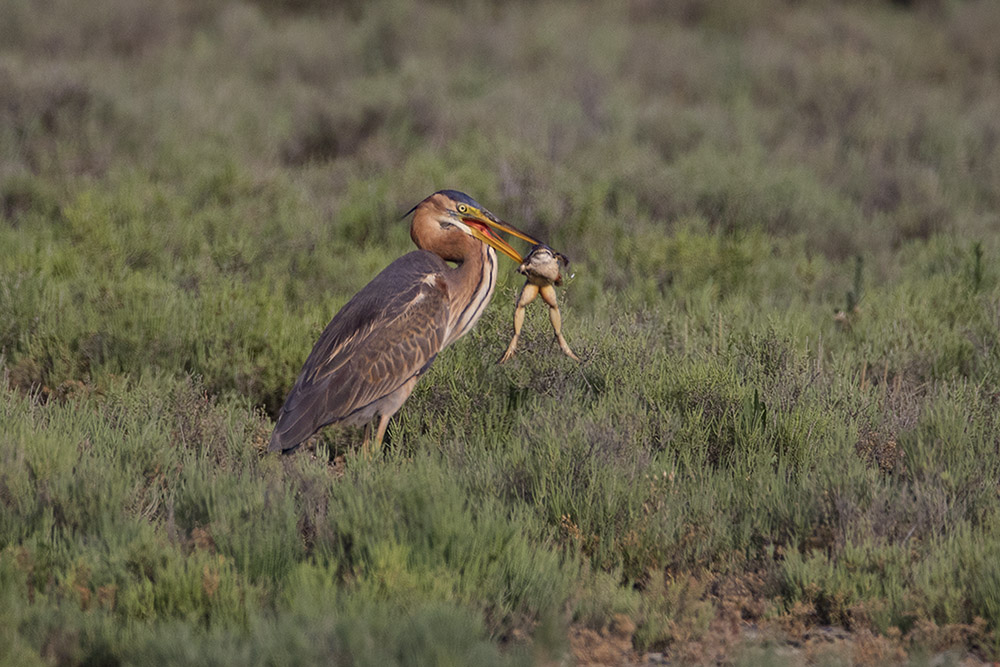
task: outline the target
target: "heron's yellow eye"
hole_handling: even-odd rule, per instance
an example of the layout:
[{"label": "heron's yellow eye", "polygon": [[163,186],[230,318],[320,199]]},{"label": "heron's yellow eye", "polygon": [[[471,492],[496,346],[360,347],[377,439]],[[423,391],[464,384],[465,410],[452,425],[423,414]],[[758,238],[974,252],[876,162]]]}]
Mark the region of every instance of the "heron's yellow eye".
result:
[{"label": "heron's yellow eye", "polygon": [[457,208],[459,212],[463,214],[467,212],[468,208],[465,204],[459,204]]}]

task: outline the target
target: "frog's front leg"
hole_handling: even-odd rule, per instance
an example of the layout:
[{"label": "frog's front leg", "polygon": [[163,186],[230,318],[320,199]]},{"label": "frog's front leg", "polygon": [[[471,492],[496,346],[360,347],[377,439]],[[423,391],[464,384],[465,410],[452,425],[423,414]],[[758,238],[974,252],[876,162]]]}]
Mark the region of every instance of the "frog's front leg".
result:
[{"label": "frog's front leg", "polygon": [[524,286],[518,298],[514,316],[514,333],[507,349],[498,362],[503,363],[513,357],[525,316],[525,307],[536,299],[539,293],[539,287],[531,282],[527,282]]}]

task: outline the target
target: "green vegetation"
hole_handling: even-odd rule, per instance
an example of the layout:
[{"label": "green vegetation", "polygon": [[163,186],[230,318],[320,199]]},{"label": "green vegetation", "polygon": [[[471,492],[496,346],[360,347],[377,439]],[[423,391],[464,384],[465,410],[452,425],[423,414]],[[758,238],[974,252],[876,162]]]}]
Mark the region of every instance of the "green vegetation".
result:
[{"label": "green vegetation", "polygon": [[[855,662],[915,659],[947,650],[1000,659],[1000,285],[1000,87],[1000,6],[990,0],[889,2],[384,2],[96,2],[0,0],[0,562],[0,664],[532,664],[581,653],[580,637],[624,638],[625,650],[666,652],[678,660],[774,661],[781,639],[832,624],[867,640],[844,649]],[[507,263],[494,302],[475,330],[441,356],[390,427],[384,456],[368,462],[358,453],[359,430],[331,430],[314,451],[284,458],[262,455],[274,416],[318,333],[348,297],[411,244],[402,213],[430,192],[458,188],[570,256],[572,273],[559,295],[567,340],[586,362],[578,366],[557,351],[543,306],[531,306],[516,360],[499,367],[521,278]]]}]

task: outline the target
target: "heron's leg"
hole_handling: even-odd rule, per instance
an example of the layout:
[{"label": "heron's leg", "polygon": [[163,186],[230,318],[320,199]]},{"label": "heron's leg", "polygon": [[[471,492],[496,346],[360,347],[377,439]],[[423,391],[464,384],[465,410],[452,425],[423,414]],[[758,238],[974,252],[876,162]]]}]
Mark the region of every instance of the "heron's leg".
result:
[{"label": "heron's leg", "polygon": [[367,422],[364,427],[364,437],[361,450],[363,455],[367,460],[371,460],[371,449],[370,444],[372,428],[371,422]]},{"label": "heron's leg", "polygon": [[543,299],[549,307],[549,315],[558,343],[565,354],[576,361],[581,361],[572,351],[561,333],[561,316],[558,307],[555,288],[550,284],[542,287],[540,291]]},{"label": "heron's leg", "polygon": [[388,414],[381,415],[376,435],[375,446],[376,451],[381,452],[383,445],[383,440],[391,415]]},{"label": "heron's leg", "polygon": [[371,444],[372,426],[371,422],[367,423],[364,428],[364,438],[362,446],[362,454],[368,460],[372,459],[373,453],[381,452],[384,437],[391,415],[383,413],[380,417],[375,436],[374,448]]},{"label": "heron's leg", "polygon": [[528,281],[524,286],[519,296],[514,316],[514,333],[506,351],[500,359],[498,363],[504,363],[513,357],[525,316],[525,307],[529,304],[537,297],[539,290],[537,286]]}]

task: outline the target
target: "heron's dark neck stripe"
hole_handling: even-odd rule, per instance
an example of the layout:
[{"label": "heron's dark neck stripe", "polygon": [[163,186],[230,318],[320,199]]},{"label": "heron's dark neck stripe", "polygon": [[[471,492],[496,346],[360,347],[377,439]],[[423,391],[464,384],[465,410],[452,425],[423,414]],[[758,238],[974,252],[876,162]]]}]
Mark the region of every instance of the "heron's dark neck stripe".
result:
[{"label": "heron's dark neck stripe", "polygon": [[455,341],[469,331],[481,316],[493,293],[497,274],[496,255],[492,248],[483,243],[480,259],[481,270],[479,278],[467,305],[462,311],[456,321],[450,340]]},{"label": "heron's dark neck stripe", "polygon": [[480,283],[481,285],[484,279],[486,282],[486,288],[480,292],[481,296],[478,301],[470,318],[468,326],[466,330],[471,327],[477,321],[484,311],[494,291],[497,274],[497,256],[492,248],[484,245],[483,268]]},{"label": "heron's dark neck stripe", "polygon": [[454,336],[453,341],[466,334],[473,326],[481,315],[492,294],[495,285],[496,271],[496,256],[494,251],[483,243],[480,259],[481,269],[479,279],[474,289],[468,304],[460,315],[456,325],[457,332]]}]

